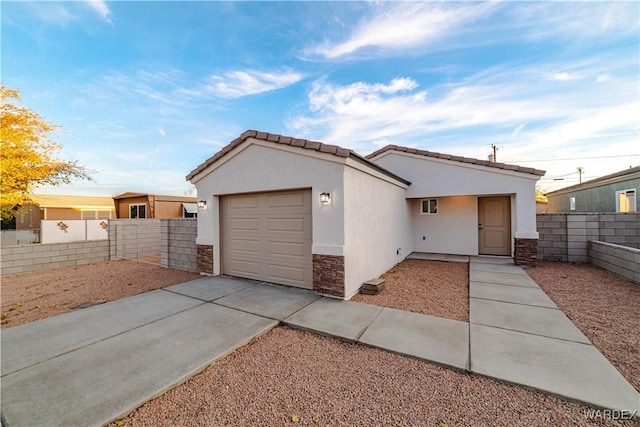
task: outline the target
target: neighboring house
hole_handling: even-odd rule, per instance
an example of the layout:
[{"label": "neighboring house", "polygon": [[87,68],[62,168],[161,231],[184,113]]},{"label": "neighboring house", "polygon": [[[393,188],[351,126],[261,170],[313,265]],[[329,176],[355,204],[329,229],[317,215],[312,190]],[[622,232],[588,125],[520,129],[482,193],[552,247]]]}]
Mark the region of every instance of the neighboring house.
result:
[{"label": "neighboring house", "polygon": [[547,212],[548,203],[547,201],[537,200],[536,201],[536,214],[543,214]]},{"label": "neighboring house", "polygon": [[34,203],[28,204],[19,209],[16,218],[16,229],[22,230],[31,229],[40,229],[40,220],[69,220],[92,219],[111,219],[116,217],[113,200],[108,197],[53,195],[36,194],[29,196]]},{"label": "neighboring house", "polygon": [[613,212],[621,213],[634,212],[640,212],[640,202],[637,197],[640,186],[640,165],[625,170],[544,194],[548,200],[547,213],[580,212],[596,212],[600,213]]},{"label": "neighboring house", "polygon": [[197,217],[196,197],[180,196],[173,196],[155,195],[140,193],[127,192],[113,197],[116,210],[117,218],[129,218],[133,219],[156,218],[193,218]]},{"label": "neighboring house", "polygon": [[479,254],[513,256],[521,263],[531,262],[537,254],[537,239],[534,188],[543,171],[527,168],[388,145],[365,158],[350,150],[331,145],[256,131],[247,131],[189,174],[186,178],[196,186],[199,196],[197,248],[199,271],[244,277],[312,289],[319,293],[348,299],[358,292],[363,282],[379,276],[414,251],[471,255]]}]

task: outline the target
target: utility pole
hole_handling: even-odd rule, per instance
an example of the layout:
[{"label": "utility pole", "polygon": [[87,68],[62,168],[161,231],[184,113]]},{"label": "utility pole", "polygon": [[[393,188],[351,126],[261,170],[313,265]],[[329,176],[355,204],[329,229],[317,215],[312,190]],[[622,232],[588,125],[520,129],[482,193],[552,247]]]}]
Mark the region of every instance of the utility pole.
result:
[{"label": "utility pole", "polygon": [[582,175],[584,171],[584,168],[582,167],[577,167],[577,169],[579,173],[579,183],[583,182],[582,181]]},{"label": "utility pole", "polygon": [[495,144],[491,144],[491,147],[493,151],[492,162],[497,162],[497,152],[498,148]]}]

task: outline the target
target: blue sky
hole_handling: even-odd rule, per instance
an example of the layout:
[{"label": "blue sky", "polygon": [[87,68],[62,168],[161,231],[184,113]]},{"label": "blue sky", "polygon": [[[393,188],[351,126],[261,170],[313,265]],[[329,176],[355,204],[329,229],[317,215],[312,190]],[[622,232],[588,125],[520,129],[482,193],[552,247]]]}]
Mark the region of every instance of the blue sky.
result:
[{"label": "blue sky", "polygon": [[76,160],[94,170],[95,181],[38,190],[42,192],[109,196],[128,191],[181,195],[191,190],[184,176],[246,129],[255,129],[337,144],[365,155],[389,143],[484,159],[497,144],[499,161],[548,170],[540,184],[546,191],[578,183],[577,167],[583,167],[585,180],[640,164],[640,52],[639,29],[640,2],[623,2],[188,2],[118,1],[20,2],[2,1],[2,84],[20,91],[24,104],[64,129],[55,136],[64,147],[63,158]]}]

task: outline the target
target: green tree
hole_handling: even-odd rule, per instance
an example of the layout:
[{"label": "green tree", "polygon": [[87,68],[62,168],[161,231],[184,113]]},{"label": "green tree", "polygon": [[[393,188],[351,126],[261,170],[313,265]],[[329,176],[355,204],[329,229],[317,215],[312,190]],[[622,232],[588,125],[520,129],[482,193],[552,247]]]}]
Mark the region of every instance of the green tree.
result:
[{"label": "green tree", "polygon": [[1,107],[0,112],[0,194],[1,214],[3,222],[12,220],[16,213],[16,208],[29,202],[29,196],[35,188],[41,185],[58,185],[70,182],[74,179],[92,180],[88,170],[74,161],[64,161],[55,156],[63,147],[51,139],[51,134],[60,128],[43,119],[40,115],[30,109],[21,106],[18,91],[0,86]]}]

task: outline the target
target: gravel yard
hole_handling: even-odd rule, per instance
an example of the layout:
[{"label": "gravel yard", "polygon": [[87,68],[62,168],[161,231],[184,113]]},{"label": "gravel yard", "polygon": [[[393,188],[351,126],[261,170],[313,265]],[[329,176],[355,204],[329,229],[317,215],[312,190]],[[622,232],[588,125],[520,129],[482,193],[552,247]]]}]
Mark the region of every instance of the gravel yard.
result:
[{"label": "gravel yard", "polygon": [[380,350],[284,327],[279,327],[223,359],[190,380],[142,406],[128,417],[110,426],[150,426],[295,425],[294,419],[299,419],[299,425],[416,426],[451,426],[606,425],[601,421],[590,423],[584,416],[587,407],[483,377],[468,374]]},{"label": "gravel yard", "polygon": [[437,261],[410,259],[402,262],[384,274],[385,284],[381,291],[376,295],[367,295],[359,294],[353,297],[352,301],[393,308],[440,317],[468,322],[469,316],[469,282],[468,263],[464,263]]},{"label": "gravel yard", "polygon": [[84,266],[64,268],[2,277],[1,328],[7,328],[73,311],[73,306],[90,301],[101,300],[110,301],[199,278],[201,275],[180,270],[163,268],[159,266],[124,260],[98,263]]},{"label": "gravel yard", "polygon": [[640,391],[640,286],[610,272],[588,264],[578,264],[543,262],[538,267],[525,270],[558,306],[636,389]]}]

